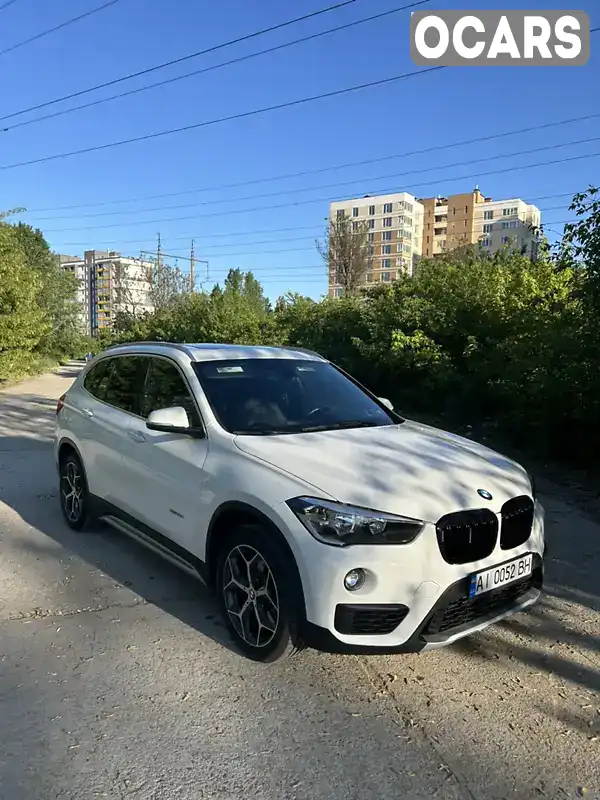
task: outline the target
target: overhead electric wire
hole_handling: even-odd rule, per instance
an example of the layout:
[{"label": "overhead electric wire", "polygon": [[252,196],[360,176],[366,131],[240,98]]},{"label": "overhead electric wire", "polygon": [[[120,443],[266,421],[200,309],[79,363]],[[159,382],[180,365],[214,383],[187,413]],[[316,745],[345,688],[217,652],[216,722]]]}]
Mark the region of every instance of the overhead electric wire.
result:
[{"label": "overhead electric wire", "polygon": [[416,150],[391,155],[299,172],[241,182],[161,194],[125,199],[65,206],[39,208],[29,209],[28,213],[65,210],[71,210],[90,207],[101,207],[110,205],[179,196],[210,191],[219,191],[231,188],[235,188],[287,179],[300,177],[332,171],[388,161],[418,155],[422,155],[468,145],[475,144],[561,126],[600,118],[600,113],[595,113],[578,117],[550,122],[528,127],[456,142],[446,143]]},{"label": "overhead electric wire", "polygon": [[374,87],[385,85],[405,79],[441,70],[446,67],[439,66],[419,70],[332,91],[235,114],[154,133],[66,152],[1,166],[0,170],[5,170],[67,158],[92,152],[96,152],[188,131],[263,114],[274,111],[304,105],[318,100],[327,99]]},{"label": "overhead electric wire", "polygon": [[[283,266],[277,265],[263,267],[255,267],[243,268],[247,271],[251,271],[254,275],[260,279],[261,273],[266,274],[275,279],[283,279],[291,273],[298,271],[302,271],[304,275],[308,270],[317,270],[323,272],[323,279],[327,282],[328,272],[328,266],[324,263],[319,264],[299,265],[292,264]],[[226,274],[230,268],[229,266],[219,266],[213,267],[211,260],[211,272],[216,273],[220,272]],[[566,225],[574,220],[567,220],[565,221],[554,221],[549,224],[553,225]],[[400,269],[397,265],[389,268],[391,272],[398,271]],[[373,266],[374,271],[380,269],[388,270],[388,268]],[[174,259],[180,258],[177,256],[170,256]],[[392,261],[396,256],[392,255]],[[182,257],[181,260],[189,260]],[[476,242],[469,244],[478,244]],[[424,259],[428,256],[422,256]],[[209,255],[209,259],[213,258]]]},{"label": "overhead electric wire", "polygon": [[7,8],[17,2],[17,0],[7,0],[7,2],[2,3],[0,6],[0,11],[1,11]]},{"label": "overhead electric wire", "polygon": [[[302,230],[311,230],[316,231],[317,225],[309,225],[307,226],[296,226],[283,228],[267,229],[248,231],[233,231],[225,233],[215,233],[199,235],[197,233],[180,236],[169,236],[168,241],[180,241],[196,239],[228,238],[239,236],[247,236],[288,232],[292,232]],[[105,240],[100,242],[96,242],[96,245],[129,244],[142,244],[148,242],[148,237],[143,239],[127,240],[119,239]],[[562,197],[572,197],[580,190],[578,190],[528,198],[532,201],[537,201]],[[62,244],[65,247],[80,247],[87,246],[88,242],[67,242]],[[321,227],[317,230],[322,231],[325,226],[321,225]],[[250,242],[243,244],[253,244]]]},{"label": "overhead electric wire", "polygon": [[[341,25],[252,53],[223,62],[144,86],[133,89],[66,109],[58,111],[28,120],[22,121],[1,129],[2,133],[57,117],[70,114],[76,111],[100,105],[108,102],[144,92],[153,89],[206,73],[272,53],[334,33],[341,31],[372,21],[381,19],[409,8],[425,4],[431,0],[418,0],[418,1]],[[0,116],[0,120],[6,118]]]},{"label": "overhead electric wire", "polygon": [[[261,249],[253,251],[237,252],[211,252],[217,247],[223,248],[226,245],[213,245],[202,249],[202,253],[210,258],[218,258],[241,257],[259,255],[267,255],[297,252],[304,252],[315,249],[313,247],[299,247],[265,250]],[[273,243],[301,241],[308,241],[312,239],[314,243],[314,237],[299,237],[286,240],[269,240],[262,242],[237,243],[240,246],[246,245],[250,246]],[[564,206],[554,206],[545,210],[546,212],[556,210],[564,210]],[[478,219],[474,215],[473,222],[480,222],[486,218],[482,216]],[[184,252],[190,248],[170,248]],[[396,254],[391,252],[390,257]]]},{"label": "overhead electric wire", "polygon": [[[196,239],[209,240],[223,238],[229,239],[238,236],[246,236],[310,230],[316,235],[323,232],[326,227],[326,223],[320,226],[312,225],[249,231],[235,231],[224,233],[213,233],[200,235],[196,233],[165,237],[170,241],[189,241]],[[151,237],[147,237],[140,239],[114,239],[95,242],[96,246],[147,244]],[[252,246],[256,244],[262,244],[289,241],[298,241],[313,237],[298,237],[261,241],[237,242],[235,246]],[[536,201],[561,197],[572,197],[578,190],[530,198],[531,201]],[[64,242],[61,247],[88,247],[89,241]],[[542,212],[553,210],[541,208]]]},{"label": "overhead electric wire", "polygon": [[39,33],[29,38],[0,51],[0,57],[17,49],[33,42],[73,24],[81,20],[99,12],[110,6],[114,5],[121,0],[109,0],[96,8],[70,19],[52,28]]},{"label": "overhead electric wire", "polygon": [[[320,15],[352,3],[357,0],[345,0],[347,1],[334,6],[329,7],[302,17],[273,26],[218,45],[163,63],[110,81],[53,99],[0,117],[0,122],[9,119],[43,108],[96,91],[100,89],[109,87],[128,80],[145,75],[150,73],[200,56],[256,37],[282,28],[303,20]],[[420,0],[417,2],[411,3],[405,6],[377,15],[357,21],[353,23],[315,35],[318,36],[358,24],[406,9],[427,3],[430,0]],[[66,23],[64,23],[56,28],[38,35],[34,39],[52,32],[66,25],[76,21],[97,11],[101,10],[106,6],[101,7]],[[152,86],[144,87],[135,91],[141,91],[156,86],[163,85],[161,82]],[[124,95],[118,95],[99,102],[105,102],[130,93],[124,93]],[[590,29],[590,33],[600,31],[600,26]],[[182,79],[197,73],[190,73],[175,79]],[[289,46],[308,39],[290,43],[282,46]],[[98,103],[92,103],[80,107],[83,108],[88,107],[88,105],[95,105]],[[118,2],[118,0],[111,0],[107,5]],[[28,42],[23,42],[15,47],[21,46]],[[11,2],[16,2],[16,0],[11,0],[7,5]],[[49,117],[43,117],[39,120],[48,118]],[[63,113],[71,113],[69,110]],[[8,130],[11,128],[6,128],[3,130]],[[231,64],[236,62],[227,62]],[[216,66],[225,66],[225,64]],[[253,54],[260,55],[263,53]],[[32,39],[27,41],[33,41]]]},{"label": "overhead electric wire", "polygon": [[[0,121],[12,118],[53,105],[57,103],[77,97],[130,80],[191,59],[243,42],[309,19],[319,16],[352,4],[357,0],[343,0],[338,3],[308,14],[245,35],[163,63],[75,92],[2,116]],[[118,2],[118,0],[111,0],[111,3]]]},{"label": "overhead electric wire", "polygon": [[[403,189],[413,194],[416,187],[438,185],[444,181],[447,182],[470,179],[476,179],[491,175],[502,174],[513,171],[548,166],[561,163],[566,163],[600,156],[600,152],[586,154],[530,164],[521,165],[451,177],[424,182]],[[190,215],[172,218],[162,218],[125,223],[113,223],[101,225],[55,229],[46,229],[45,233],[54,233],[90,230],[95,230],[118,227],[129,227],[135,225],[156,224],[193,219],[206,219],[221,216],[232,216],[232,210],[200,215]],[[296,201],[274,205],[254,207],[235,210],[235,215],[257,211],[269,211],[274,209],[292,207],[315,203],[332,202],[343,202],[342,200],[332,201],[329,197],[306,200]],[[377,195],[397,192],[397,188],[377,191]],[[355,199],[351,197],[343,200],[350,200]]]},{"label": "overhead electric wire", "polygon": [[[351,185],[405,177],[444,169],[451,169],[457,167],[509,158],[572,146],[600,141],[600,136],[588,138],[527,149],[519,151],[478,158],[472,158],[456,162],[411,170],[399,173],[388,173],[381,175],[309,187],[288,189],[274,192],[231,198],[224,198],[196,203],[141,209],[133,209],[126,212],[128,214],[135,214],[155,212],[165,212],[187,208],[195,208],[225,203],[236,203],[248,200],[262,199],[306,192],[338,188]],[[78,215],[78,219],[87,219],[112,216],[122,214],[121,210]],[[44,217],[36,217],[37,222],[45,222],[64,219],[72,219],[73,214]]]}]

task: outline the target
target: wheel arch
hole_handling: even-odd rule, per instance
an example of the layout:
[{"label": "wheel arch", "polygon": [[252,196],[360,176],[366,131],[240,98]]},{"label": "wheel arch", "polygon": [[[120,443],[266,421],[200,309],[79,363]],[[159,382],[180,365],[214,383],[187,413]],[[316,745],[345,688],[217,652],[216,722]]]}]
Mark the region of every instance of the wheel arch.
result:
[{"label": "wheel arch", "polygon": [[207,534],[205,553],[206,579],[211,589],[215,589],[215,571],[219,547],[224,535],[234,527],[250,524],[259,525],[269,531],[283,550],[289,560],[289,565],[293,572],[301,605],[302,617],[305,618],[305,602],[303,586],[297,562],[291,547],[285,536],[277,525],[265,514],[254,506],[240,501],[227,501],[217,508],[210,521]]},{"label": "wheel arch", "polygon": [[76,444],[69,437],[63,437],[59,443],[57,456],[59,465],[61,464],[64,457],[70,452],[74,452],[78,458],[85,473],[85,468],[81,454]]}]

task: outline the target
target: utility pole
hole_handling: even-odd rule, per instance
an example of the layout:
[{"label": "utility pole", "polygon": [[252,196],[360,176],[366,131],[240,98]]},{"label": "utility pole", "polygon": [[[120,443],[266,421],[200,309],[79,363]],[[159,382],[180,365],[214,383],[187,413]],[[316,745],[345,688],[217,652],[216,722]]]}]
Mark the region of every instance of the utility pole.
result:
[{"label": "utility pole", "polygon": [[160,284],[162,275],[161,274],[162,265],[161,264],[162,251],[161,242],[161,237],[160,232],[157,235],[157,255],[156,253],[157,261],[157,274],[156,285],[159,286]]},{"label": "utility pole", "polygon": [[[195,255],[195,247],[190,257],[186,257],[165,253],[160,250],[156,252],[152,251],[140,251],[142,255],[149,255],[158,258],[168,258],[179,259],[183,261],[188,261],[194,264],[202,264],[206,266],[206,278],[198,282],[199,283],[201,290],[205,283],[208,283],[210,280],[209,261],[204,259],[197,258]],[[195,279],[194,281],[194,287],[195,285]]]},{"label": "utility pole", "polygon": [[195,291],[195,242],[193,239],[191,243],[190,264],[190,288],[192,295]]}]

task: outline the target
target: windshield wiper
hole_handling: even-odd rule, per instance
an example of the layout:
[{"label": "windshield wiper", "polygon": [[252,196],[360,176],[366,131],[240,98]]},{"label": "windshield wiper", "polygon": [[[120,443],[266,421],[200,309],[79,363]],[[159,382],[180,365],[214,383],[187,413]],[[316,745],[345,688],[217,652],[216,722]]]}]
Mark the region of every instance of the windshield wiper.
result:
[{"label": "windshield wiper", "polygon": [[304,433],[313,432],[318,432],[330,430],[339,430],[356,428],[379,427],[383,425],[374,421],[354,420],[341,422],[302,427],[300,431]]},{"label": "windshield wiper", "polygon": [[255,428],[251,429],[234,430],[230,432],[234,435],[265,436],[266,435],[281,435],[293,433],[297,433],[299,429],[258,429]]}]

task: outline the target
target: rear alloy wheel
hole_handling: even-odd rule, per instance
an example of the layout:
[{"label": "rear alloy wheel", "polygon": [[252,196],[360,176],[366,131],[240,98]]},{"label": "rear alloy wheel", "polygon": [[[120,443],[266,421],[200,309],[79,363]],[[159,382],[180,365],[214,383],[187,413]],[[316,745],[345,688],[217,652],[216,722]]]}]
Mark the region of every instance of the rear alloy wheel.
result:
[{"label": "rear alloy wheel", "polygon": [[277,548],[259,527],[249,525],[241,528],[228,538],[222,549],[217,566],[217,589],[223,617],[237,644],[246,656],[256,661],[273,662],[292,654],[297,648],[298,642],[294,643],[292,618],[293,612],[289,591],[290,581]]},{"label": "rear alloy wheel", "polygon": [[89,498],[85,476],[80,460],[74,453],[70,453],[60,462],[60,499],[63,515],[70,528],[79,531],[83,530],[90,517]]}]

